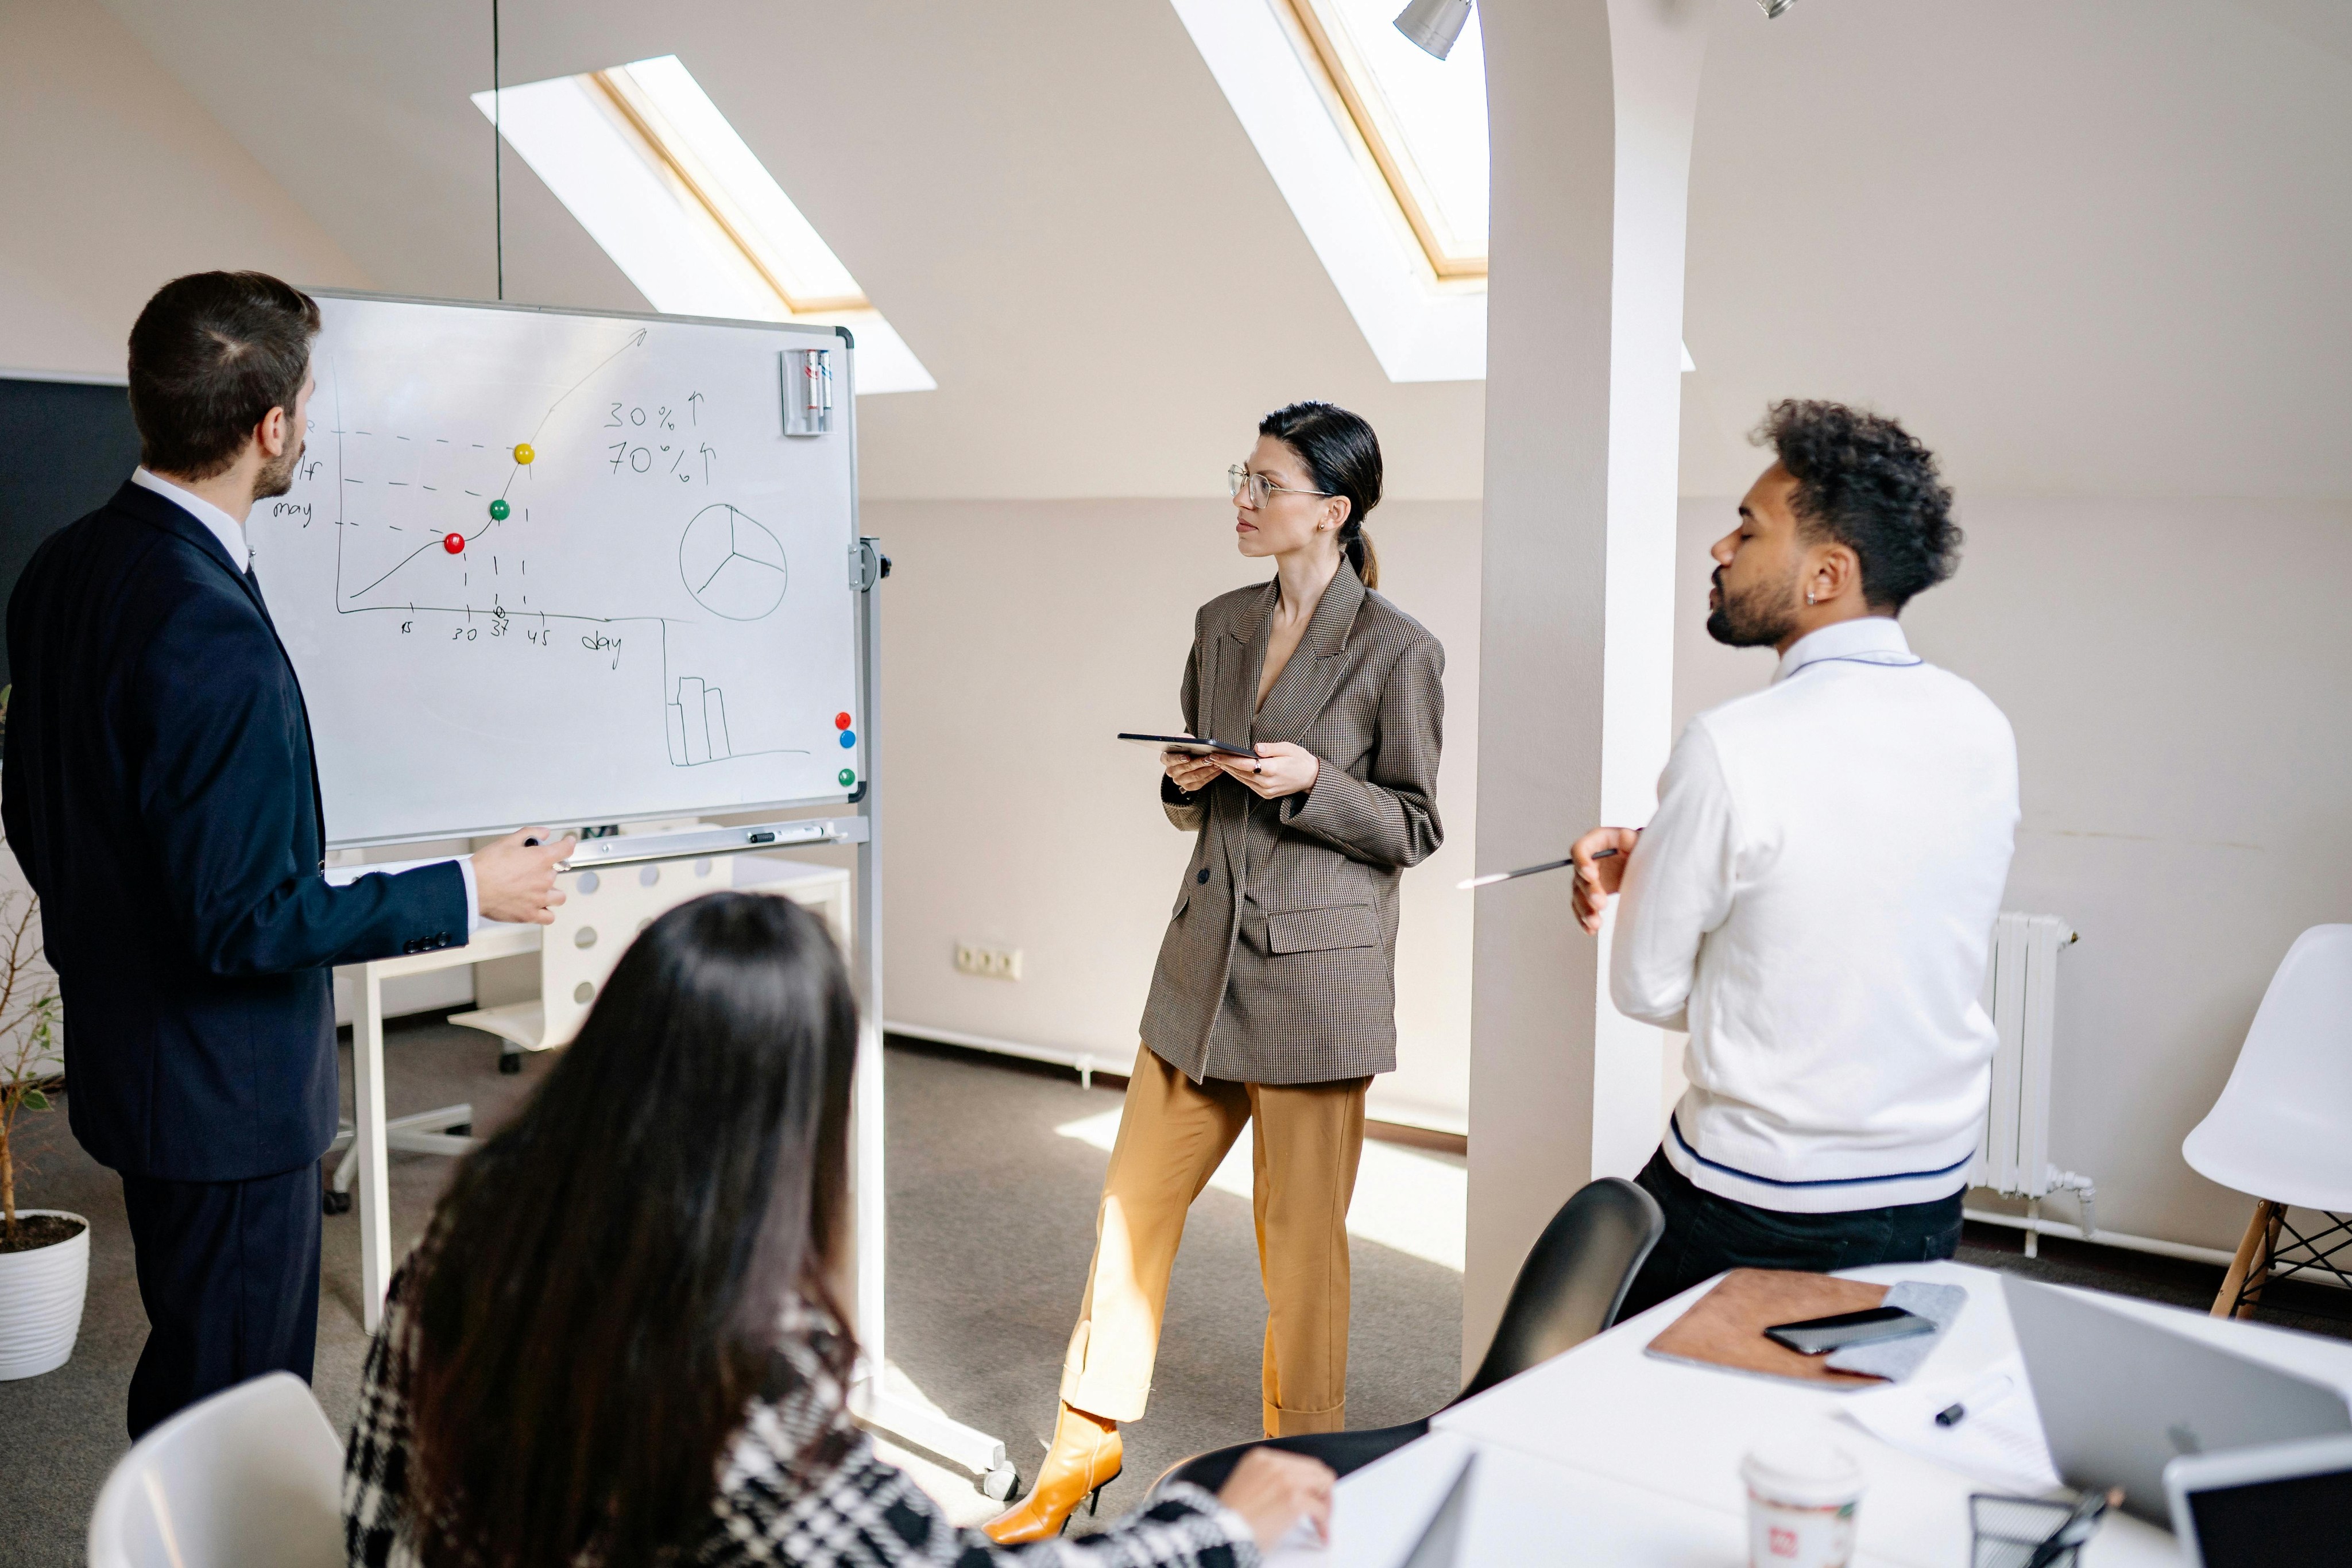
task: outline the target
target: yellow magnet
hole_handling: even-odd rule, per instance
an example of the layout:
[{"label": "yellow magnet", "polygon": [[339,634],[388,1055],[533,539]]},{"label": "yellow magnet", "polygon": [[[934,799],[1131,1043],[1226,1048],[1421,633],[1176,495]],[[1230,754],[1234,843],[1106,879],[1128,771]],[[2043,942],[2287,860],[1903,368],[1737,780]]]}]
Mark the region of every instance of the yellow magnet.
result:
[{"label": "yellow magnet", "polygon": [[529,443],[517,444],[513,449],[513,459],[519,465],[530,465],[535,459],[535,450]]}]

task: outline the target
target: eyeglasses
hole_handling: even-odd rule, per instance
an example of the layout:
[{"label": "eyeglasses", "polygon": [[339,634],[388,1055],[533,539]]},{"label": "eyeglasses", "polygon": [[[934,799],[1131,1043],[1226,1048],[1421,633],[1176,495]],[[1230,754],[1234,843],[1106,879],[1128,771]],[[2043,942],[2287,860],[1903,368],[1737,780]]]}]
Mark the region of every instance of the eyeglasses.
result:
[{"label": "eyeglasses", "polygon": [[1293,494],[1328,498],[1335,493],[1300,489],[1277,484],[1262,475],[1254,473],[1237,463],[1228,468],[1229,492],[1231,498],[1239,503],[1247,495],[1247,505],[1253,509],[1265,507],[1274,493]]}]

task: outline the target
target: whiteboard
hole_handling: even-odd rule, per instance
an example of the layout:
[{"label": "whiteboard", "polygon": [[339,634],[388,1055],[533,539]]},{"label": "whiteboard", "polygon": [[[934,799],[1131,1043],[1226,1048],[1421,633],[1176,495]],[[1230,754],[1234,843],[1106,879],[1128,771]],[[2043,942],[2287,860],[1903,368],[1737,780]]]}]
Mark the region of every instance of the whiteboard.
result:
[{"label": "whiteboard", "polygon": [[[309,705],[331,845],[345,846],[845,800],[867,776],[859,697],[854,443],[848,345],[829,327],[611,315],[323,294],[304,451],[290,491],[256,505],[247,529],[265,598]],[[785,434],[787,350],[830,349],[837,384],[827,434]]]}]

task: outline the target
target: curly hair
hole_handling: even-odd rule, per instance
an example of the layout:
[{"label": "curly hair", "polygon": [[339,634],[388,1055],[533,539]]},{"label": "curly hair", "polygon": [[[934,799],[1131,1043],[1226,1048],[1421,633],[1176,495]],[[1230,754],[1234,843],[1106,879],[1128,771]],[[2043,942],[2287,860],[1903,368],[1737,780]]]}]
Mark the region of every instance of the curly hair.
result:
[{"label": "curly hair", "polygon": [[1774,447],[1781,464],[1797,481],[1791,502],[1801,528],[1850,547],[1859,559],[1864,597],[1870,606],[1898,612],[1914,595],[1948,579],[1954,572],[1963,533],[1951,518],[1952,491],[1942,483],[1934,454],[1893,419],[1824,401],[1784,400],[1773,403],[1750,440]]}]

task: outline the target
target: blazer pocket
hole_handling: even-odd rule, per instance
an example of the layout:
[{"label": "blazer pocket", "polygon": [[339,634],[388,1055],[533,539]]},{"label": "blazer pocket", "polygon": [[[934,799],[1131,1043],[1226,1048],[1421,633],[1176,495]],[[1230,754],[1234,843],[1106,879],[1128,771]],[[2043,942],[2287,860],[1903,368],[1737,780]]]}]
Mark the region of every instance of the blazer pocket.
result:
[{"label": "blazer pocket", "polygon": [[1267,916],[1267,945],[1270,953],[1284,954],[1375,946],[1380,940],[1379,925],[1371,904],[1355,904],[1274,913]]}]

